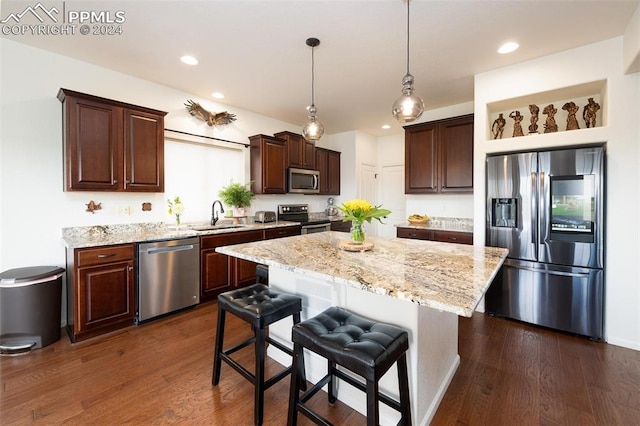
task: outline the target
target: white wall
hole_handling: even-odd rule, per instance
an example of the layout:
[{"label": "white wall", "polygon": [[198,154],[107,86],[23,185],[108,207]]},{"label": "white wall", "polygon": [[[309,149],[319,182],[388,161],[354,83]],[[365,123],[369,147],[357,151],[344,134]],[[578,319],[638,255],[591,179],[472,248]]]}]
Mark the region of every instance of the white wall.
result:
[{"label": "white wall", "polygon": [[[203,146],[172,141],[165,163],[168,171],[165,194],[136,194],[93,192],[63,192],[62,107],[56,96],[60,87],[169,112],[164,121],[167,128],[246,143],[248,136],[260,133],[271,134],[282,130],[299,131],[297,126],[217,103],[208,99],[199,99],[190,94],[1,38],[0,43],[2,66],[1,83],[0,178],[0,271],[23,266],[44,265],[64,266],[64,251],[60,233],[63,227],[102,224],[174,221],[166,212],[166,197],[180,195],[186,198],[185,221],[209,220],[211,203],[217,196],[217,189],[229,182],[231,170],[208,170],[207,175],[178,183],[170,174],[179,172],[186,162],[193,164],[193,153]],[[189,99],[199,102],[206,108],[217,112],[227,110],[237,115],[237,121],[226,127],[212,128],[188,114],[183,105]],[[327,197],[275,197],[261,196],[252,207],[253,211],[260,209],[273,210],[278,203],[307,202],[315,209],[324,210]],[[244,166],[240,164],[238,177],[249,181],[249,149],[228,145],[244,157]],[[84,211],[89,200],[102,203],[103,209],[91,214]],[[117,206],[131,206],[132,215],[117,215]],[[145,213],[141,211],[141,202],[151,202],[154,210]],[[201,138],[192,138],[166,133],[172,137],[215,143]],[[209,195],[196,196],[210,187]],[[301,121],[307,119],[301,107]]]},{"label": "white wall", "polygon": [[[623,41],[620,37],[477,75],[475,79],[475,125],[474,182],[484,182],[486,153],[545,148],[605,142],[607,152],[606,211],[605,332],[607,342],[640,350],[640,247],[640,228],[636,225],[640,203],[640,130],[638,113],[640,102],[640,74],[624,75],[622,49]],[[602,113],[606,113],[606,125],[602,127],[500,140],[488,140],[490,121],[487,114],[487,104],[518,97],[592,82],[606,79],[606,90]],[[476,184],[474,188],[474,240],[478,245],[485,241],[485,186]]]}]

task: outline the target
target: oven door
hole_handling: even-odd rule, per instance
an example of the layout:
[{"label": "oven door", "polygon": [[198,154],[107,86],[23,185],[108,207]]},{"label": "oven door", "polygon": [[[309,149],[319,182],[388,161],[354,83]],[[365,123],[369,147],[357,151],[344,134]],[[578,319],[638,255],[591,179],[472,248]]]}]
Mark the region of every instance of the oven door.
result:
[{"label": "oven door", "polygon": [[330,223],[324,223],[320,224],[316,224],[304,225],[301,228],[301,233],[302,235],[321,232],[330,231],[331,227]]}]

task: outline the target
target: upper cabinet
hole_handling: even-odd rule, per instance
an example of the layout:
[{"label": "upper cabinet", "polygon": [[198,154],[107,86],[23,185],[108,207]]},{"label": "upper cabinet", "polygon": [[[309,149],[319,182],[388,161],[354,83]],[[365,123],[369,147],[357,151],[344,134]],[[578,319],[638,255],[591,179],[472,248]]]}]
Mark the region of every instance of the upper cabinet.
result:
[{"label": "upper cabinet", "polygon": [[302,135],[286,131],[273,134],[275,137],[285,140],[287,144],[287,163],[286,167],[316,170],[315,157],[315,142],[311,142],[304,139]]},{"label": "upper cabinet", "polygon": [[405,193],[410,194],[441,193],[468,193],[473,192],[473,114],[458,117],[413,125],[405,127]]},{"label": "upper cabinet", "polygon": [[320,195],[340,195],[340,159],[341,153],[339,152],[317,147],[315,150],[316,164],[316,168],[320,173]]},{"label": "upper cabinet", "polygon": [[63,133],[65,184],[65,190],[160,192],[164,191],[164,112],[60,88],[58,96],[63,105]]},{"label": "upper cabinet", "polygon": [[252,192],[259,194],[283,194],[287,192],[286,181],[286,177],[287,145],[286,140],[261,134],[249,137],[250,143],[250,156],[251,170]]}]

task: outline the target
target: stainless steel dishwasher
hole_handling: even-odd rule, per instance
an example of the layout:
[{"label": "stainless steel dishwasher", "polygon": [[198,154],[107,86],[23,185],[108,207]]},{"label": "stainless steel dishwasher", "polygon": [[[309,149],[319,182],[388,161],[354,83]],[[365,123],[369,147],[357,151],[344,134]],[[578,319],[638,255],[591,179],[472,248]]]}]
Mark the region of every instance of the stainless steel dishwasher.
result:
[{"label": "stainless steel dishwasher", "polygon": [[138,244],[138,305],[136,323],[191,306],[199,304],[200,270],[200,248],[198,237]]}]

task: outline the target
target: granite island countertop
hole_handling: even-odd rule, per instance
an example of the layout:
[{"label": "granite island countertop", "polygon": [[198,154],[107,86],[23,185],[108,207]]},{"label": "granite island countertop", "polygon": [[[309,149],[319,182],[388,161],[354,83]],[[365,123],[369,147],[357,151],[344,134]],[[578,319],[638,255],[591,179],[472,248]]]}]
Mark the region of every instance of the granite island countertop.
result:
[{"label": "granite island countertop", "polygon": [[112,225],[102,225],[62,228],[62,239],[66,247],[71,249],[131,243],[136,243],[180,239],[199,236],[267,229],[300,225],[300,222],[280,221],[265,223],[254,222],[243,224],[238,227],[224,227],[233,225],[222,220],[218,228],[199,231],[193,228],[207,227],[207,223],[196,223],[183,225],[178,228],[161,222],[153,223],[120,224]]},{"label": "granite island countertop", "polygon": [[412,302],[421,305],[463,316],[470,317],[506,258],[508,249],[474,246],[408,239],[368,237],[366,241],[374,243],[374,250],[362,252],[348,252],[339,248],[339,243],[350,239],[349,233],[333,232],[318,233],[215,248],[217,252],[305,275]]}]

